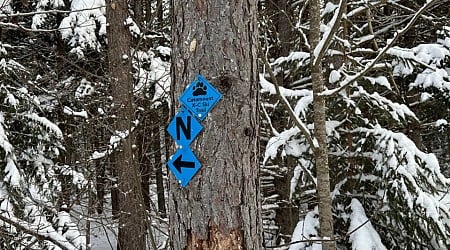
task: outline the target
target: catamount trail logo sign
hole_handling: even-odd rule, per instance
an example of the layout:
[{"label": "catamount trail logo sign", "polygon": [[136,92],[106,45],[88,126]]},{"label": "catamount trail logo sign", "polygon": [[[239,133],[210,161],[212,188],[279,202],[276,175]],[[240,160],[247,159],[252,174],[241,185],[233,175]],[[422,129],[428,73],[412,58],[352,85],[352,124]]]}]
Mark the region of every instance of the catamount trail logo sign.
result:
[{"label": "catamount trail logo sign", "polygon": [[189,146],[201,132],[203,128],[201,124],[211,110],[222,97],[222,94],[210,83],[199,74],[194,81],[189,84],[179,99],[182,105],[179,112],[176,114],[167,127],[168,132],[176,142],[178,149],[167,163],[169,168],[180,183],[182,187],[186,187],[189,182],[199,170],[201,165]]},{"label": "catamount trail logo sign", "polygon": [[214,106],[222,97],[222,94],[216,89],[204,78],[200,75],[198,75],[196,80],[191,83],[184,92],[179,99],[182,104],[192,112],[199,120],[203,121],[206,117],[209,112]]}]

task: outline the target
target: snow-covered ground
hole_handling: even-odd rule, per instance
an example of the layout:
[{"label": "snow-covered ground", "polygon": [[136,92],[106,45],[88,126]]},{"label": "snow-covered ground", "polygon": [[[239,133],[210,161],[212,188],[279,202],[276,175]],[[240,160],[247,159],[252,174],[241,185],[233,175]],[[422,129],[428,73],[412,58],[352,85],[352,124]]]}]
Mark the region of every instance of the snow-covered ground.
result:
[{"label": "snow-covered ground", "polygon": [[[90,220],[90,245],[92,250],[113,250],[117,249],[117,237],[118,227],[117,222],[112,219],[110,196],[105,197],[104,210],[103,214],[94,214]],[[165,249],[166,247],[168,236],[168,220],[157,217],[153,214],[150,219],[152,226],[152,234],[155,240],[155,243],[158,249]],[[82,230],[82,234],[86,235],[86,224],[87,220],[86,216],[80,216],[81,219],[78,222],[78,228]],[[76,213],[82,215],[87,215],[87,206],[81,206],[76,209]],[[156,204],[156,195],[152,196],[153,204]],[[147,241],[149,246],[152,244],[149,237]],[[156,191],[156,187],[151,186],[151,190]],[[153,247],[148,247],[148,249],[153,249]],[[154,195],[157,192],[153,192]]]},{"label": "snow-covered ground", "polygon": [[112,222],[110,219],[103,218],[99,218],[99,219],[91,223],[90,245],[92,250],[112,250],[116,249],[117,243],[117,224]]}]

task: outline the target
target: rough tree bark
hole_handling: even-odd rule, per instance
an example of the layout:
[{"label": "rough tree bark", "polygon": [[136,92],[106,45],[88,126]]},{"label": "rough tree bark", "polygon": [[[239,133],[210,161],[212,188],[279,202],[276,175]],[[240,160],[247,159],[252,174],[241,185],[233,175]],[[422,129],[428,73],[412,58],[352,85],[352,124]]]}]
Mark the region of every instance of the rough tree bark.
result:
[{"label": "rough tree bark", "polygon": [[328,149],[326,131],[326,105],[325,98],[319,94],[324,91],[324,84],[322,66],[321,62],[314,64],[315,55],[314,50],[317,46],[320,40],[320,0],[310,0],[310,33],[311,55],[311,70],[313,90],[314,128],[314,132],[318,145],[317,151],[315,153],[315,164],[317,175],[317,193],[319,205],[319,217],[321,237],[323,238],[322,247],[323,250],[334,250],[335,248],[333,227],[332,208],[330,193],[330,182],[328,156]]},{"label": "rough tree bark", "polygon": [[123,0],[109,0],[107,3],[107,19],[109,24],[107,32],[108,44],[108,53],[110,80],[114,112],[116,116],[114,124],[114,129],[118,135],[127,135],[125,139],[121,140],[120,150],[116,153],[114,167],[117,173],[118,180],[119,206],[119,227],[118,244],[117,248],[121,250],[133,250],[146,249],[145,238],[145,211],[140,184],[139,169],[133,157],[133,152],[132,147],[134,134],[130,133],[132,122],[134,117],[133,102],[133,84],[131,74],[132,68],[130,51],[131,37],[128,28],[125,23],[128,13],[127,1]]},{"label": "rough tree bark", "polygon": [[223,0],[207,1],[173,0],[173,31],[172,91],[173,108],[179,108],[178,98],[188,84],[200,73],[208,80],[223,94],[223,98],[202,123],[204,129],[201,135],[191,144],[191,148],[203,166],[186,188],[182,188],[171,174],[169,203],[171,228],[170,235],[173,249],[262,249],[258,170],[258,148],[259,140],[257,46],[257,0],[244,0],[228,1]]}]

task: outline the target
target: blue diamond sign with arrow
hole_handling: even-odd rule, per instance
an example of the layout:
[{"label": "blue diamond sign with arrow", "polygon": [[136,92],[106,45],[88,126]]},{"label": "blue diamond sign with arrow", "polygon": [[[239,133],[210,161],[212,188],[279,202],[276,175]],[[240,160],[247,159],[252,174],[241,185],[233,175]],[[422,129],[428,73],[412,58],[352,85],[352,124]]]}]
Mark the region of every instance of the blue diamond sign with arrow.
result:
[{"label": "blue diamond sign with arrow", "polygon": [[200,120],[204,120],[209,112],[214,106],[222,97],[222,94],[216,89],[204,78],[199,74],[196,79],[188,86],[184,93],[180,96],[179,101],[185,106]]},{"label": "blue diamond sign with arrow", "polygon": [[193,177],[197,173],[201,166],[201,164],[198,160],[193,152],[187,147],[186,148],[182,148],[176,151],[175,154],[171,157],[167,163],[169,168],[175,176],[180,182],[182,187],[186,187],[189,182]]},{"label": "blue diamond sign with arrow", "polygon": [[176,142],[176,143],[182,147],[188,147],[196,137],[202,130],[203,128],[199,121],[193,117],[191,113],[187,109],[182,106],[182,107],[169,124],[167,128],[168,132]]}]

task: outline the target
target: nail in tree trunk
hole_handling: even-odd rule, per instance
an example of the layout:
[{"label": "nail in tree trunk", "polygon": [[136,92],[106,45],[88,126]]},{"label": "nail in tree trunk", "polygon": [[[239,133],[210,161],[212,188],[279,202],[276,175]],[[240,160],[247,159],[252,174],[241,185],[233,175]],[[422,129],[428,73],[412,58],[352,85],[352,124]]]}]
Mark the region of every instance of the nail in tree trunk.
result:
[{"label": "nail in tree trunk", "polygon": [[259,122],[258,113],[258,93],[256,0],[217,1],[204,1],[178,0],[173,2],[173,31],[172,92],[173,107],[177,112],[180,105],[177,101],[187,85],[200,73],[216,87],[224,96],[202,123],[203,132],[190,146],[203,166],[193,178],[186,188],[181,188],[174,176],[170,174],[169,218],[171,225],[170,235],[173,249],[262,249],[261,237],[262,231],[260,215],[258,167]]},{"label": "nail in tree trunk", "polygon": [[133,156],[132,146],[134,142],[133,137],[133,133],[130,134],[131,128],[131,123],[134,119],[133,98],[133,84],[131,74],[132,69],[130,51],[131,37],[128,28],[125,23],[128,13],[127,1],[123,0],[109,0],[107,3],[107,12],[108,28],[107,32],[108,44],[108,54],[111,89],[113,100],[113,107],[115,116],[114,129],[118,135],[127,135],[125,139],[121,140],[120,148],[116,153],[114,166],[118,177],[119,219],[118,249],[123,250],[135,250],[146,249],[145,240],[145,213],[140,184],[140,180],[138,168]]},{"label": "nail in tree trunk", "polygon": [[316,63],[314,66],[314,50],[317,46],[320,40],[320,0],[311,0],[309,4],[310,6],[310,33],[311,55],[311,70],[313,90],[314,128],[314,134],[318,144],[317,150],[315,153],[315,165],[317,173],[317,193],[319,205],[319,219],[321,236],[325,240],[322,244],[322,250],[335,250],[335,244],[332,240],[334,239],[332,211],[332,206],[330,192],[329,163],[328,165],[328,151],[326,131],[326,107],[325,98],[319,94],[324,91],[324,84],[322,67],[321,63]]}]

